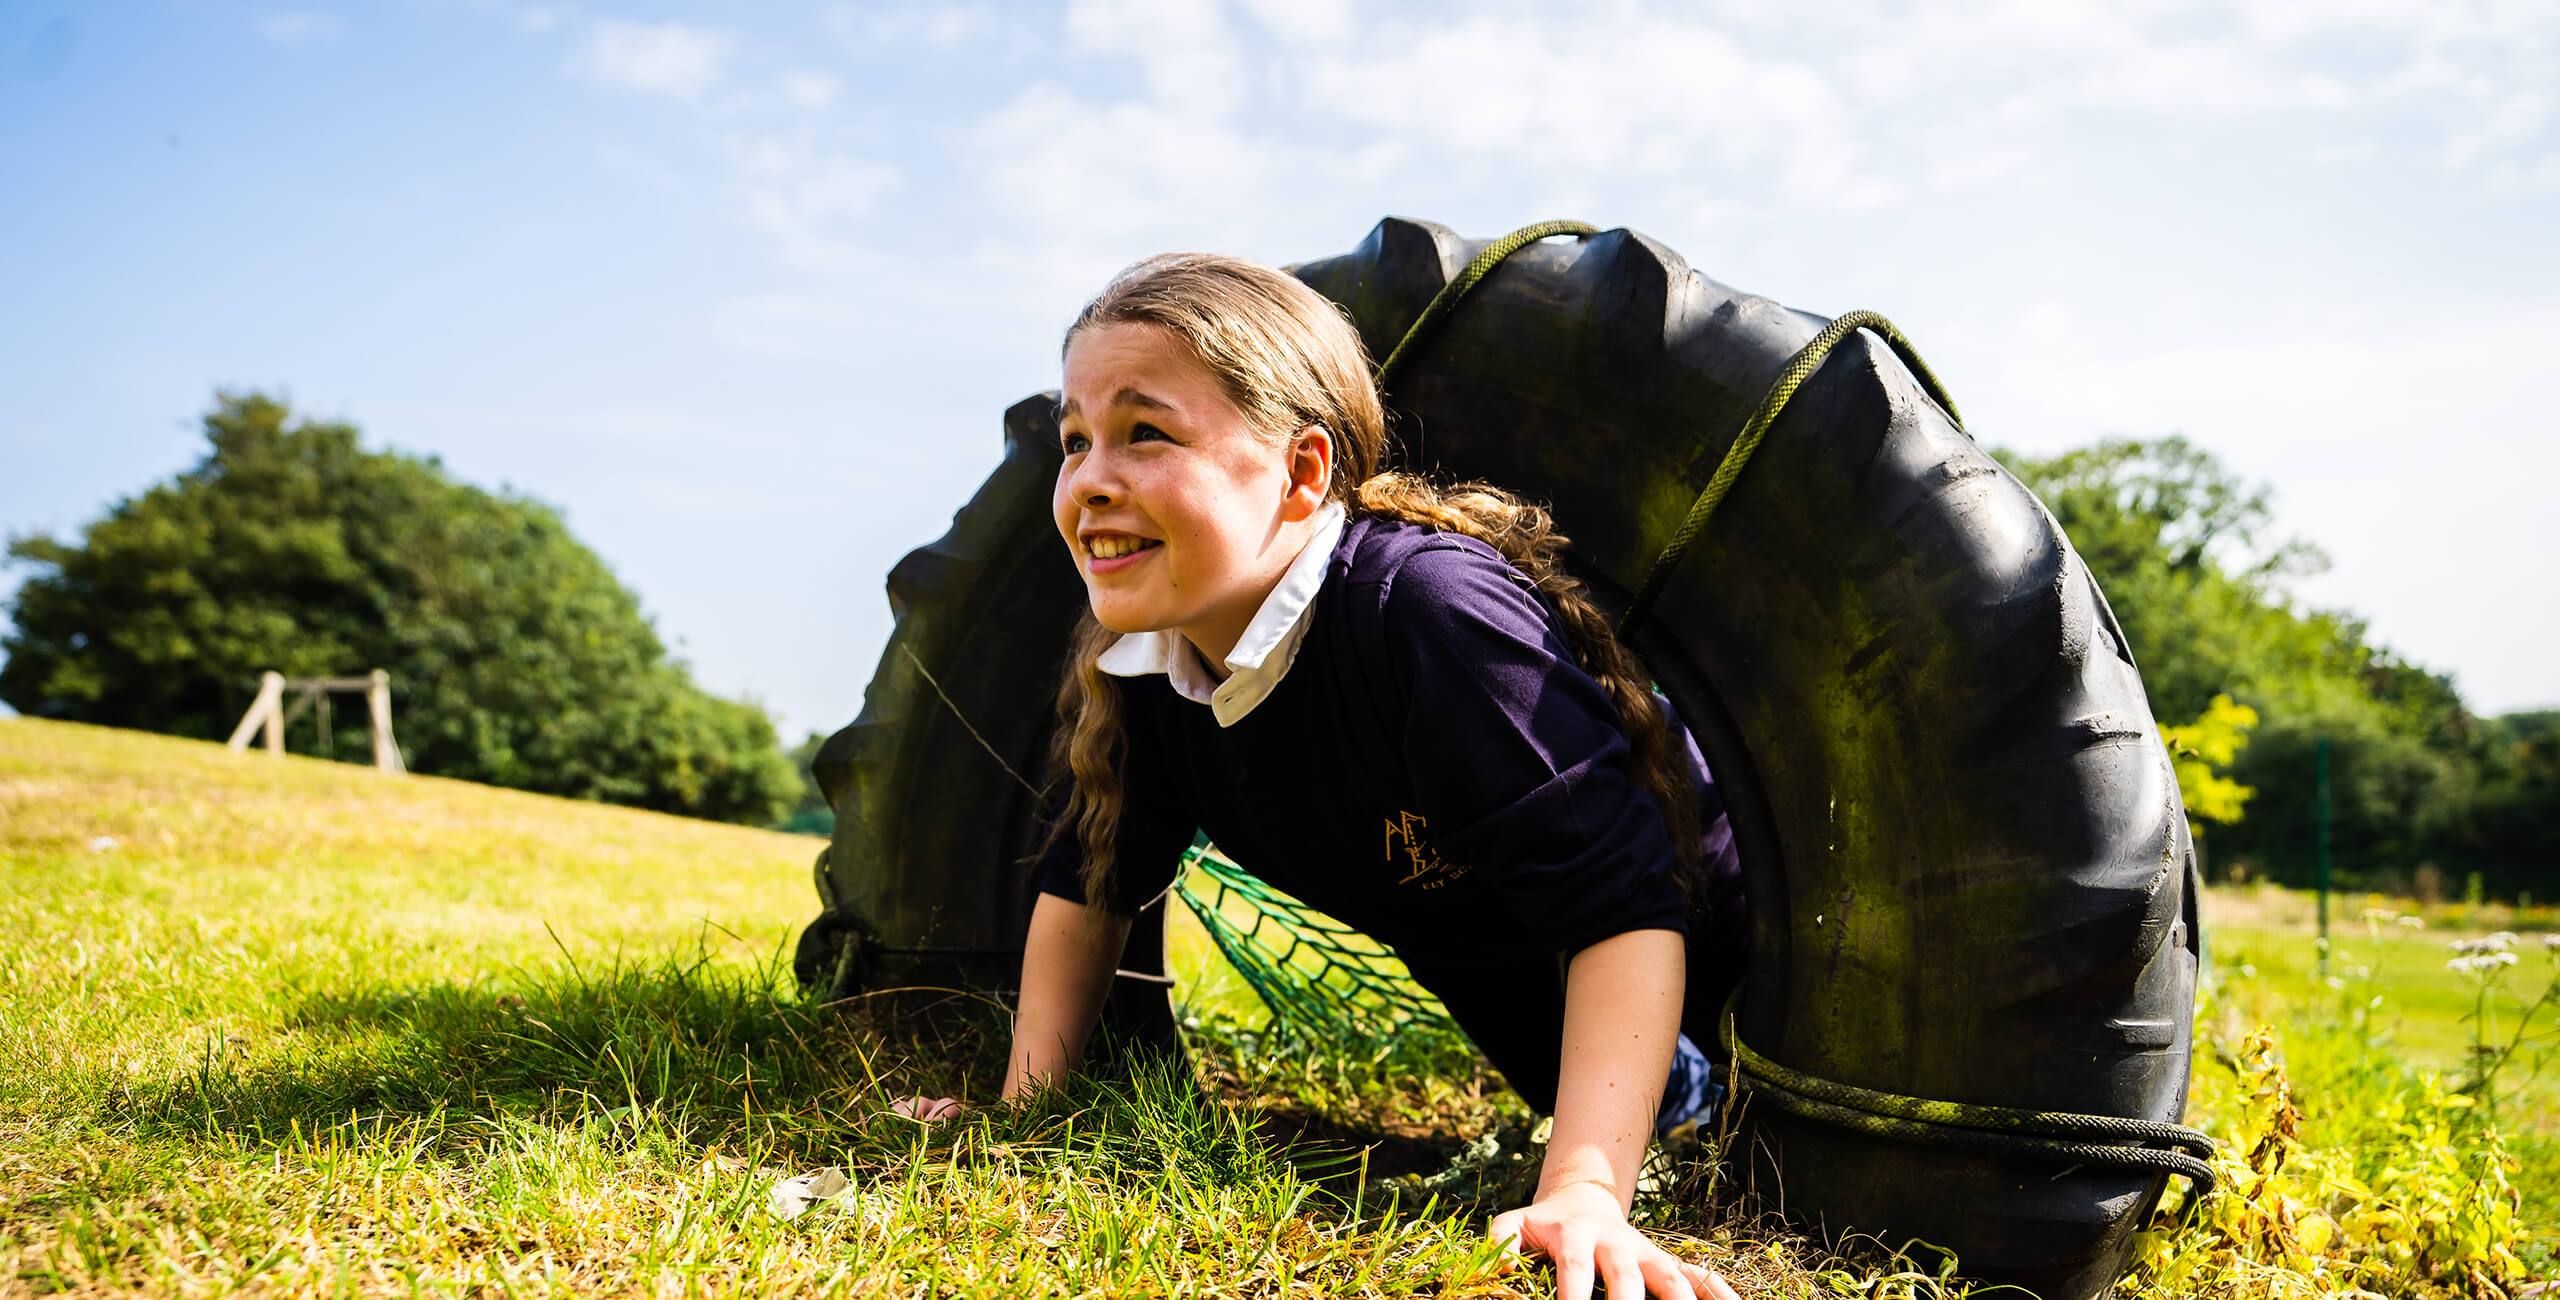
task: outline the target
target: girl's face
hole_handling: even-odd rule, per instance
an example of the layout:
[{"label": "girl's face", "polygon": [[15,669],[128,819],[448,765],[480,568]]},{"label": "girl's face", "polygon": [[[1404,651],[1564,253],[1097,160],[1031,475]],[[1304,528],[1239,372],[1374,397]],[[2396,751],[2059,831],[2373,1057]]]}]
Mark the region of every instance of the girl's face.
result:
[{"label": "girl's face", "polygon": [[1089,329],[1075,337],[1066,352],[1060,430],[1065,457],[1053,496],[1054,518],[1084,577],[1093,613],[1105,628],[1124,633],[1178,628],[1189,637],[1212,666],[1221,663],[1304,543],[1309,521],[1323,506],[1330,470],[1330,439],[1320,426],[1301,430],[1283,446],[1262,438],[1178,337],[1153,324],[1125,323]]}]

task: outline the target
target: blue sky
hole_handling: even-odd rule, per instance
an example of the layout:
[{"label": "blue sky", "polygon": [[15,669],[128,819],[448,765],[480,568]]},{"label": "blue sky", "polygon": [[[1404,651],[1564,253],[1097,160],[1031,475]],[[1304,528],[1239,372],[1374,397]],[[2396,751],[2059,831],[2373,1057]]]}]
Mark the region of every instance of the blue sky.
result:
[{"label": "blue sky", "polygon": [[2304,601],[2358,611],[2382,643],[2445,673],[2485,712],[2560,703],[2551,521],[2560,447],[2549,391],[2560,346],[2560,5],[2377,0],[1449,6],[1262,0],[1226,4],[554,6],[408,0],[335,8],[6,0],[0,28],[0,532],[68,531],[200,455],[196,422],[217,386],[266,388],[475,480],[552,501],[636,591],[706,684],[764,700],[792,735],[850,720],[888,628],[881,581],[900,553],[936,535],[997,457],[1002,408],[1054,382],[1058,329],[1113,268],[1166,247],[1215,248],[1283,262],[1347,249],[1384,213],[1429,217],[1481,236],[1559,215],[1645,230],[1717,278],[1820,313],[1876,308],[1916,338],[1985,441],[2046,453],[2116,434],[2184,433],[2276,489],[2280,531],[2324,546],[2335,568],[2297,586]]}]

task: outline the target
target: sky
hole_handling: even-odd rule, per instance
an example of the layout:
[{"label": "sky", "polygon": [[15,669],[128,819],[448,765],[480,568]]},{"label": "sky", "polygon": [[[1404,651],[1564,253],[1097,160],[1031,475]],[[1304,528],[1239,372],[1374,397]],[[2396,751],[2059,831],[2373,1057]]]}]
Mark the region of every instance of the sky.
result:
[{"label": "sky", "polygon": [[2350,0],[1479,4],[1078,0],[1056,5],[629,6],[406,0],[334,8],[0,0],[0,533],[70,535],[113,503],[195,463],[215,390],[261,389],[364,429],[369,444],[438,455],[458,477],[549,501],[622,577],[707,686],[764,702],[790,738],[850,722],[890,626],[882,582],[900,554],[935,537],[1000,456],[1003,408],[1056,382],[1060,329],[1113,270],[1155,251],[1209,248],[1284,263],[1348,250],[1384,214],[1429,218],[1482,238],[1551,216],[1643,230],[1719,280],[1819,313],[1877,309],[1915,339],[1984,442],[2042,455],[2118,436],[2185,435],[2275,493],[2276,533],[2315,542],[2335,563],[2294,595],[2366,618],[2373,640],[2454,680],[2477,712],[2560,705],[2553,380],[2560,377],[2560,3]]}]

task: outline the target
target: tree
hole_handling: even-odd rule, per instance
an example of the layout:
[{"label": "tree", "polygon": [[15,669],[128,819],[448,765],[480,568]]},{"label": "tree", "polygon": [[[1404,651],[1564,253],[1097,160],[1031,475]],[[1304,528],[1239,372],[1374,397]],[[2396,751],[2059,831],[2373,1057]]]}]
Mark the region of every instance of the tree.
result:
[{"label": "tree", "polygon": [[709,696],[671,659],[635,599],[545,504],[454,482],[436,460],[364,450],[352,425],[292,420],[285,403],[252,393],[220,395],[203,422],[210,449],[197,467],[114,506],[71,544],[40,535],[11,540],[9,557],[35,569],[13,600],[14,631],[0,640],[0,697],[22,713],[212,738],[227,734],[266,668],[297,677],[390,671],[401,743],[411,770],[726,820],[768,823],[796,790],[767,716],[755,705]]},{"label": "tree", "polygon": [[2044,459],[2004,454],[2003,459],[2046,503],[2098,580],[2126,634],[2159,717],[2206,716],[2223,695],[2264,719],[2245,750],[2233,758],[2228,779],[2255,791],[2245,817],[2215,832],[2218,862],[2254,861],[2283,879],[2308,881],[2316,861],[2316,745],[2326,736],[2331,750],[2333,850],[2347,879],[2409,872],[2459,839],[2471,791],[2475,724],[2448,680],[2369,644],[2363,622],[2341,612],[2297,609],[2282,587],[2286,579],[2318,571],[2327,561],[2301,541],[2266,542],[2272,511],[2269,490],[2246,484],[2209,452],[2175,437],[2147,441],[2118,439]]},{"label": "tree", "polygon": [[2248,487],[2207,451],[2177,437],[2147,441],[2116,439],[2042,460],[2003,452],[2002,459],[2045,501],[2100,584],[2127,635],[2158,715],[2191,717],[2243,683],[2316,676],[2350,667],[2362,628],[2328,615],[2297,616],[2279,597],[2283,579],[2322,571],[2328,562],[2317,549],[2299,541],[2260,544],[2273,516],[2268,489]]},{"label": "tree", "polygon": [[2508,715],[2483,724],[2479,749],[2481,760],[2477,789],[2453,836],[2456,848],[2503,889],[2529,888],[2545,900],[2560,892],[2560,712],[2544,711]]}]

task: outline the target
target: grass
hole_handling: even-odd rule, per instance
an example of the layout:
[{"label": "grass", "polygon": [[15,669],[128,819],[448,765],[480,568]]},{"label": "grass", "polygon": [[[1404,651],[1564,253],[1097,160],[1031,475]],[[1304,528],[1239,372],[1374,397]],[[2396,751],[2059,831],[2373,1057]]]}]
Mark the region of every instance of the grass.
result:
[{"label": "grass", "polygon": [[[0,727],[0,1100],[0,1294],[763,1294],[1528,1296],[1548,1293],[1539,1270],[1508,1270],[1481,1239],[1491,1186],[1518,1187],[1521,1110],[1463,1045],[1416,1043],[1307,1051],[1249,1033],[1250,1001],[1194,931],[1176,930],[1173,958],[1201,1020],[1188,1068],[1139,1060],[1039,1103],[925,1128],[884,1111],[908,1092],[991,1094],[1002,1060],[997,1016],[963,1004],[929,1017],[815,1009],[790,984],[787,946],[810,911],[813,840],[301,759],[238,758],[196,742],[21,719]],[[2271,1057],[2246,1046],[2261,1019],[2286,1024],[2304,1106],[2295,1169],[2345,1169],[2392,1197],[2400,1185],[2345,1157],[2481,1159],[2480,1138],[2426,1148],[2346,1117],[2397,1107],[2420,1120],[2454,1111],[2330,1012],[2337,999],[2293,989],[2271,954],[2208,1009],[2197,1113],[2255,1151]],[[1648,1226],[1758,1296],[1953,1295],[1962,1289],[1874,1253],[1839,1255],[1692,1193],[1645,1203]],[[2138,1293],[2255,1295],[2322,1277],[2321,1250],[2288,1262],[2242,1219],[2154,1240]],[[848,1170],[854,1187],[837,1203],[784,1223],[765,1209],[774,1180],[829,1165]],[[2282,1182],[2348,1242],[2362,1221],[2348,1193]],[[2394,1294],[2456,1295],[2444,1266],[2393,1264]],[[1469,1182],[1442,1171],[1486,1133],[1509,1144]],[[2413,1227],[2488,1219],[2411,1204],[2391,1211]],[[2270,1173],[2252,1195],[2216,1202],[2253,1213],[2282,1179]]]},{"label": "grass", "polygon": [[[2433,904],[2369,894],[2332,896],[2328,974],[2320,973],[2316,895],[2260,884],[2209,889],[2205,906],[2211,959],[2224,978],[2251,989],[2279,991],[2306,1007],[2329,1003],[2340,1023],[2358,1026],[2380,1047],[2420,1071],[2433,1071],[2456,1085],[2468,1081],[2477,1027],[2494,1043],[2513,1035],[2525,1005],[2560,971],[2536,935],[2560,931],[2560,920],[2546,911],[2522,913],[2501,905]],[[2560,1079],[2546,1036],[2539,1049],[2529,1042],[2498,1075],[2494,1099],[2500,1126],[2521,1162],[2517,1177],[2527,1219],[2541,1235],[2560,1235]],[[2484,1001],[2479,981],[2449,968],[2450,943],[2512,929],[2522,929],[2521,960]],[[2548,1007],[2536,1022],[2544,1032],[2560,1028]]]},{"label": "grass", "polygon": [[[2522,915],[2502,906],[2432,905],[2368,893],[2332,896],[2329,976],[2339,981],[2338,991],[2360,990],[2386,996],[2376,1024],[2416,1061],[2455,1072],[2469,1060],[2478,983],[2448,968],[2449,942],[2520,929],[2526,942],[2518,974],[2529,977],[2546,968],[2536,932],[2560,931],[2560,924],[2539,913]],[[2209,889],[2205,904],[2212,959],[2221,968],[2305,988],[2320,982],[2316,896],[2304,891],[2258,885]],[[2543,1075],[2528,1085],[2528,1100],[2538,1112],[2560,1103],[2559,1078]],[[2492,1030],[2500,1028],[2493,1006]]]}]

